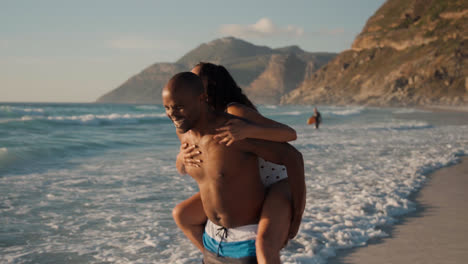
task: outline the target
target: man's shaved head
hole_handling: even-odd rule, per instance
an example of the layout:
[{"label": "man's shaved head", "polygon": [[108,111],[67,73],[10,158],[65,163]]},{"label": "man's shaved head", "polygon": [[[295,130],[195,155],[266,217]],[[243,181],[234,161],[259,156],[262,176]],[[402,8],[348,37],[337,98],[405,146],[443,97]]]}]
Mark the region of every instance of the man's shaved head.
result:
[{"label": "man's shaved head", "polygon": [[185,93],[183,94],[189,93],[193,96],[197,96],[204,93],[204,89],[203,84],[201,78],[197,75],[191,72],[182,72],[173,76],[168,82],[164,89],[164,90],[169,91],[172,93]]},{"label": "man's shaved head", "polygon": [[162,91],[162,96],[163,104],[165,108],[167,116],[172,120],[176,128],[180,133],[184,133],[191,129],[196,125],[200,118],[204,109],[208,107],[204,98],[204,90],[201,78],[195,74],[190,72],[181,72],[172,77]]}]

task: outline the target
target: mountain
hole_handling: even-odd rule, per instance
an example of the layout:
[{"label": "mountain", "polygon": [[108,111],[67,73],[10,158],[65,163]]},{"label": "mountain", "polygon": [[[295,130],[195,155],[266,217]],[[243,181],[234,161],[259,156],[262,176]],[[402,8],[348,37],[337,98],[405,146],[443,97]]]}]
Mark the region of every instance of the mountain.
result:
[{"label": "mountain", "polygon": [[265,69],[245,90],[248,97],[254,99],[256,104],[278,104],[282,96],[294,89],[304,80],[307,62],[302,60],[294,53],[287,53],[285,54],[275,54],[271,56]]},{"label": "mountain", "polygon": [[117,88],[105,94],[98,99],[97,102],[116,103],[148,104],[161,101],[161,97],[162,89],[170,78],[177,73],[182,71],[186,71],[188,69],[182,65],[171,63],[156,63],[142,71],[142,72],[132,77]]},{"label": "mountain", "polygon": [[235,63],[240,58],[250,58],[265,55],[269,55],[273,52],[271,48],[264,46],[257,46],[243,40],[230,37],[217,39],[208,43],[204,43],[199,46],[182,57],[176,63],[184,65],[189,68],[201,61],[209,61],[216,64],[230,64]]},{"label": "mountain", "polygon": [[319,70],[309,74],[297,89],[290,92],[281,99],[282,104],[358,104],[384,106],[409,105],[460,105],[468,103],[468,0],[388,0],[368,20],[362,31],[353,42],[352,48],[341,53]]},{"label": "mountain", "polygon": [[161,103],[161,90],[169,79],[175,74],[182,71],[188,71],[200,61],[220,64],[226,67],[240,86],[244,88],[245,92],[254,103],[261,103],[274,104],[279,103],[282,96],[296,88],[309,75],[332,59],[337,54],[333,53],[313,53],[304,51],[297,46],[291,46],[275,49],[264,46],[258,46],[237,38],[225,37],[200,45],[183,56],[174,63],[156,63],[143,70],[115,89],[100,97],[96,102],[111,103]]}]

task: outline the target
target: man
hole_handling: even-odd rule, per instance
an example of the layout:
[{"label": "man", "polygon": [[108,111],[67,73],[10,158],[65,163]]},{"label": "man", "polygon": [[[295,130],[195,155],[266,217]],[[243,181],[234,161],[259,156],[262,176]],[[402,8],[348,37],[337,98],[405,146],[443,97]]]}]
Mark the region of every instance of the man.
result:
[{"label": "man", "polygon": [[[228,147],[215,141],[212,137],[217,133],[216,128],[221,127],[229,120],[237,117],[224,113],[214,112],[207,104],[202,81],[198,76],[190,72],[185,72],[174,75],[163,90],[162,97],[167,116],[172,120],[181,139],[191,145],[197,145],[201,151],[201,158],[204,163],[202,167],[186,167],[186,172],[197,181],[200,191],[202,204],[208,220],[203,238],[205,263],[256,263],[255,253],[256,235],[257,231],[256,226],[260,217],[265,191],[259,175],[257,155],[272,162],[285,165],[294,186],[301,186],[292,193],[293,206],[294,212],[293,221],[300,221],[305,205],[305,185],[303,181],[304,168],[301,154],[288,144],[248,139],[237,141]],[[279,263],[279,254],[273,262]]]}]

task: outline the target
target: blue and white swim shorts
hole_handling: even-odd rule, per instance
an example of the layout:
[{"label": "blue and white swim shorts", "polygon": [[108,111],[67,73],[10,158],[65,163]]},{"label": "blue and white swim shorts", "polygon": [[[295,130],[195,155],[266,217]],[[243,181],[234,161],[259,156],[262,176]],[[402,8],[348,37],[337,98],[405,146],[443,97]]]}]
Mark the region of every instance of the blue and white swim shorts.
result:
[{"label": "blue and white swim shorts", "polygon": [[248,257],[255,257],[256,255],[255,241],[257,236],[258,224],[249,225],[233,228],[226,228],[215,224],[209,220],[208,220],[205,227],[205,231],[203,235],[204,248],[219,257],[237,258],[236,259]]}]

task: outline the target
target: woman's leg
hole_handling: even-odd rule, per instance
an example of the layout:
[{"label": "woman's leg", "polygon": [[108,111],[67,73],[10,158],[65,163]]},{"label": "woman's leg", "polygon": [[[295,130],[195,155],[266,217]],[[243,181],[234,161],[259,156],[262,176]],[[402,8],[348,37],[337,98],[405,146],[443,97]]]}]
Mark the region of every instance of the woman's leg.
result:
[{"label": "woman's leg", "polygon": [[197,248],[199,248],[203,253],[203,240],[202,238],[207,217],[204,211],[201,200],[200,194],[199,192],[194,195],[186,200],[178,204],[172,211],[173,217],[175,221],[178,226]]},{"label": "woman's leg", "polygon": [[280,263],[280,251],[287,241],[292,214],[290,193],[287,179],[271,185],[266,195],[261,214],[261,217],[259,222],[256,246],[257,259],[259,264],[265,264],[263,263],[273,264]]}]

